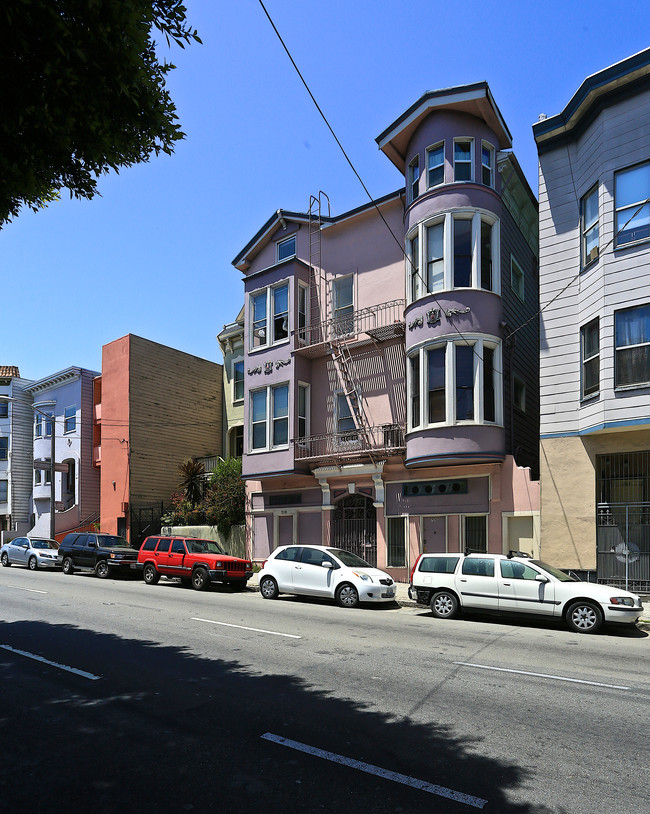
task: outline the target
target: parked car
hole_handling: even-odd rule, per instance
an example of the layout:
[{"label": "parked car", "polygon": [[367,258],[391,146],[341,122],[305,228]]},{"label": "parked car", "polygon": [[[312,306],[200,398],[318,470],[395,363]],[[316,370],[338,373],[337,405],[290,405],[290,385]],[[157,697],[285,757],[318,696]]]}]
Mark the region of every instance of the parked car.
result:
[{"label": "parked car", "polygon": [[499,612],[532,614],[564,619],[569,628],[579,633],[595,633],[604,622],[636,623],[644,609],[638,595],[610,586],[578,581],[557,568],[524,555],[449,554],[422,554],[415,563],[410,576],[409,596],[420,603],[430,605],[433,615],[442,619],[452,618],[465,608]]},{"label": "parked car", "polygon": [[180,578],[183,584],[190,585],[197,590],[204,590],[213,582],[225,583],[237,588],[244,588],[253,571],[251,561],[227,554],[218,542],[211,540],[184,537],[150,536],[143,543],[138,554],[136,567],[141,569],[145,583],[152,585],[158,583],[161,575]]},{"label": "parked car", "polygon": [[281,593],[316,596],[332,598],[342,607],[353,607],[362,602],[394,602],[396,591],[394,580],[386,573],[374,567],[353,553],[341,549],[316,545],[283,546],[276,548],[265,562],[259,575],[260,594],[266,599],[275,599]]},{"label": "parked car", "polygon": [[128,541],[120,536],[97,532],[89,533],[71,532],[64,537],[58,552],[58,558],[64,574],[71,575],[77,570],[95,573],[98,577],[103,579],[115,573],[125,573],[134,568],[137,558],[137,549],[131,547]]},{"label": "parked car", "polygon": [[3,545],[0,550],[0,561],[5,568],[14,565],[26,565],[31,571],[40,568],[53,568],[58,566],[57,558],[58,542],[47,538],[39,538],[17,537]]}]

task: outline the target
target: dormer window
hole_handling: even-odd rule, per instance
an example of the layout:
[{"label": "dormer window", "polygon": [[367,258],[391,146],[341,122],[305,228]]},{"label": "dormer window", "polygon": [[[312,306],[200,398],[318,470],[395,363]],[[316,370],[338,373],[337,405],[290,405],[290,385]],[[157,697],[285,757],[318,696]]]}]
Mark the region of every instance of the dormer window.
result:
[{"label": "dormer window", "polygon": [[277,262],[280,262],[290,257],[295,256],[296,250],[296,240],[295,235],[291,237],[281,241],[276,244]]},{"label": "dormer window", "polygon": [[473,181],[473,139],[463,139],[454,139],[454,182]]},{"label": "dormer window", "polygon": [[416,156],[410,163],[408,169],[408,195],[409,203],[415,200],[418,196],[419,172],[419,156]]}]

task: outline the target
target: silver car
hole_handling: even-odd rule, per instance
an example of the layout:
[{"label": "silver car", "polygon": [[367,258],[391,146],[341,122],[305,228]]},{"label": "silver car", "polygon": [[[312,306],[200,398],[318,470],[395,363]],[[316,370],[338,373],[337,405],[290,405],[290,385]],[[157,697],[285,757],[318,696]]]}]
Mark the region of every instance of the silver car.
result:
[{"label": "silver car", "polygon": [[38,538],[18,537],[3,545],[0,550],[0,561],[3,566],[20,565],[27,566],[31,571],[40,568],[53,568],[57,566],[57,557],[58,545],[57,541],[46,538]]}]

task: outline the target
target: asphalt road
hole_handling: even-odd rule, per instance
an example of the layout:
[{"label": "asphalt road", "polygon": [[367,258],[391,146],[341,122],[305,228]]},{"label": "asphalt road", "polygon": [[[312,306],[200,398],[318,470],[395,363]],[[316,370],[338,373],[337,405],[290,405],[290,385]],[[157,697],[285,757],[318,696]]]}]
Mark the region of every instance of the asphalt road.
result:
[{"label": "asphalt road", "polygon": [[648,811],[649,639],[644,631],[610,629],[597,637],[573,634],[557,622],[504,622],[484,615],[439,622],[426,609],[397,607],[343,610],[327,602],[286,597],[271,603],[252,590],[239,593],[217,587],[201,594],[164,579],[154,587],[135,579],[99,580],[91,576],[37,572],[0,568],[0,811],[113,813],[206,811],[261,812],[513,812],[587,814]]}]

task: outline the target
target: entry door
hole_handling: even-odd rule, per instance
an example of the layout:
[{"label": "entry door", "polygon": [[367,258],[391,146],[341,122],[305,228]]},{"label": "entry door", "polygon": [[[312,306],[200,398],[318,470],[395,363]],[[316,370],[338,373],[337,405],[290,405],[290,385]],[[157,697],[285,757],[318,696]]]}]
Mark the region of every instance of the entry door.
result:
[{"label": "entry door", "polygon": [[278,546],[292,545],[294,541],[293,538],[293,523],[294,519],[292,515],[280,515],[278,518]]},{"label": "entry door", "polygon": [[436,517],[423,517],[423,538],[422,547],[423,553],[446,553],[447,547],[446,516],[440,516]]}]

